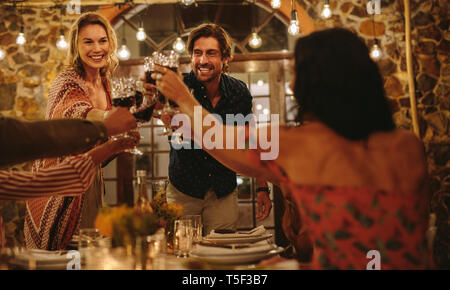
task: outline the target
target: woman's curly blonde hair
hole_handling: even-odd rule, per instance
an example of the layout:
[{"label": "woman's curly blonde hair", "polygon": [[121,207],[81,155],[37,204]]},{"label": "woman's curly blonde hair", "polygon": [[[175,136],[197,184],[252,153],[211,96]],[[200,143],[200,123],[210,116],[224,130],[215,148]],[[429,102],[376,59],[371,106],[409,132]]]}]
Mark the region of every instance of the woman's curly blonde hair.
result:
[{"label": "woman's curly blonde hair", "polygon": [[83,77],[85,77],[85,72],[78,48],[78,39],[80,30],[85,26],[94,24],[101,25],[105,30],[108,38],[109,46],[109,52],[107,58],[107,63],[100,71],[101,76],[108,76],[115,70],[119,63],[116,52],[117,48],[117,38],[114,30],[107,19],[98,13],[92,12],[88,12],[81,15],[72,26],[69,34],[70,44],[69,52],[67,61],[70,68],[74,69],[77,73]]}]

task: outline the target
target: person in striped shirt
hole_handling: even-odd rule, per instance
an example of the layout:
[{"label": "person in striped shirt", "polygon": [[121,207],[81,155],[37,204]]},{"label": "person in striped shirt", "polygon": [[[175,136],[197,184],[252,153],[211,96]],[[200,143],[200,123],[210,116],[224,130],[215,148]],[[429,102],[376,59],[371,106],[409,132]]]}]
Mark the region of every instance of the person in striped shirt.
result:
[{"label": "person in striped shirt", "polygon": [[[55,195],[69,195],[75,192],[81,193],[86,191],[93,179],[97,167],[111,156],[134,146],[138,143],[139,137],[137,133],[129,133],[134,137],[107,141],[109,136],[116,135],[127,131],[136,128],[136,120],[126,108],[116,108],[106,114],[103,122],[74,119],[56,120],[32,122],[24,122],[11,118],[0,117],[0,166],[10,165],[15,163],[27,161],[43,157],[53,157],[81,152],[99,143],[104,143],[85,153],[71,157],[56,166],[47,168],[34,172],[0,170],[0,200],[25,200]],[[5,246],[6,240],[3,229],[2,218],[0,214],[0,247]]]}]

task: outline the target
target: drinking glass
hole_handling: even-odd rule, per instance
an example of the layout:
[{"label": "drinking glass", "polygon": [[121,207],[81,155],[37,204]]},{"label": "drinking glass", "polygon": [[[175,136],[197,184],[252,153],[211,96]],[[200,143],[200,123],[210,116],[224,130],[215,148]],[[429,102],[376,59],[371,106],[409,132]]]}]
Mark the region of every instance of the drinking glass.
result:
[{"label": "drinking glass", "polygon": [[201,215],[185,215],[187,216],[183,216],[181,219],[191,220],[192,224],[193,232],[193,238],[192,243],[195,245],[201,242],[202,240],[202,220]]},{"label": "drinking glass", "polygon": [[166,240],[164,231],[162,231],[146,237],[147,247],[147,254],[151,264],[151,268],[155,270],[161,270],[165,269],[165,266],[167,250]]},{"label": "drinking glass", "polygon": [[[153,55],[154,64],[160,65],[177,73],[179,65],[179,54],[173,50],[164,50],[160,52],[154,52]],[[158,101],[163,104],[163,108],[157,111],[161,118],[164,114],[168,114],[171,117],[179,112],[175,107],[178,105],[171,101],[161,93],[157,92]],[[171,136],[173,131],[171,127],[166,125],[164,131],[161,135]]]},{"label": "drinking glass", "polygon": [[188,219],[180,219],[174,221],[174,253],[176,257],[188,257],[192,248],[192,242],[193,234],[192,221]]},{"label": "drinking glass", "polygon": [[[125,107],[129,109],[131,113],[136,112],[136,96],[138,96],[136,83],[133,78],[125,78],[115,77],[111,79],[111,83],[110,83],[112,103],[114,107]],[[137,155],[143,155],[143,152],[135,147],[134,148],[125,150],[125,152],[131,153]],[[130,136],[126,133],[115,136],[112,136],[113,140],[117,140],[119,136],[122,137],[129,138]],[[139,100],[140,105],[143,103]]]}]

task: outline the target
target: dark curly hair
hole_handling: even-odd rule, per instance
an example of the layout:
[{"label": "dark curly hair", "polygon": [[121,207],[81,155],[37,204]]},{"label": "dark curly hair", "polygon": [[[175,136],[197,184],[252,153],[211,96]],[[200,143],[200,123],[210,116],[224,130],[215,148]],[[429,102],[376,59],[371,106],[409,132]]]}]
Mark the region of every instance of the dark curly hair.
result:
[{"label": "dark curly hair", "polygon": [[389,106],[385,97],[382,79],[377,65],[369,56],[368,48],[363,41],[355,34],[345,29],[339,28],[334,28],[315,32],[298,40],[295,49],[295,77],[294,94],[299,107],[296,121],[302,122],[306,115],[312,115],[331,128],[338,134],[350,140],[360,140],[365,139],[372,133],[378,131],[389,131],[395,128]]}]

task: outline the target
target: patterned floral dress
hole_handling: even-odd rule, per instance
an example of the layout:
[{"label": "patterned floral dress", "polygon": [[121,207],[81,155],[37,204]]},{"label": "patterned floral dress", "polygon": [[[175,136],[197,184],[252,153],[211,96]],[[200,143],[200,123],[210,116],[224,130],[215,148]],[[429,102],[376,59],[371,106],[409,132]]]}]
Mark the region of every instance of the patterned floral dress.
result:
[{"label": "patterned floral dress", "polygon": [[[35,199],[27,201],[24,230],[26,247],[31,248],[36,248],[50,250],[64,249],[70,241],[73,235],[78,229],[83,220],[91,220],[96,214],[95,210],[101,208],[103,199],[103,181],[100,167],[92,184],[86,193],[79,196],[69,197],[57,197]],[[94,108],[89,96],[88,90],[83,79],[73,70],[68,70],[58,75],[50,88],[45,119],[72,118],[86,119],[88,112]],[[54,159],[44,159],[36,161],[32,170],[37,170],[59,164],[68,156]],[[106,89],[108,100],[108,105],[107,110],[111,110],[111,102],[108,84],[105,79],[103,83]]]},{"label": "patterned floral dress", "polygon": [[[371,188],[353,187],[335,187],[331,186],[297,185],[290,181],[283,169],[273,161],[261,161],[257,150],[249,150],[248,155],[251,161],[255,164],[273,172],[280,181],[285,199],[285,213],[283,219],[283,229],[286,235],[296,249],[298,259],[302,262],[309,261],[313,269],[363,269],[375,267],[374,262],[379,256],[379,265],[381,270],[396,269],[423,269],[433,267],[430,263],[431,259],[426,250],[425,236],[427,224],[427,202],[419,195],[388,192]],[[377,251],[373,256],[371,250]]]}]

